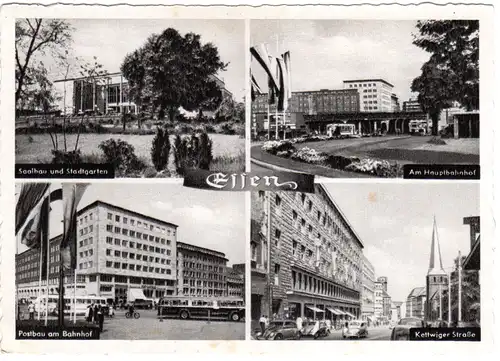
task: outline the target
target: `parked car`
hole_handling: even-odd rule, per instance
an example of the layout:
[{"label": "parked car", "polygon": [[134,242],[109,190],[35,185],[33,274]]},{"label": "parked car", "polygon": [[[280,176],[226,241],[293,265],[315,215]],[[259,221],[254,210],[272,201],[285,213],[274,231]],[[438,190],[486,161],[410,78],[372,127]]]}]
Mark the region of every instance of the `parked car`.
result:
[{"label": "parked car", "polygon": [[355,338],[367,337],[368,335],[367,325],[366,322],[362,321],[352,321],[347,324],[347,327],[344,327],[342,333],[343,338],[352,338],[357,337]]},{"label": "parked car", "polygon": [[284,340],[288,339],[297,340],[301,338],[301,334],[297,327],[296,322],[287,320],[276,320],[271,322],[270,322],[269,326],[265,329],[264,333],[258,332],[256,334],[256,338],[259,340]]},{"label": "parked car", "polygon": [[308,321],[310,322],[304,321],[303,326],[301,333],[301,337],[312,337],[315,339],[325,337],[329,335],[330,331],[324,321]]},{"label": "parked car", "polygon": [[425,327],[424,321],[419,318],[410,317],[408,318],[402,318],[398,323],[393,329],[391,335],[391,340],[409,340],[410,328],[421,328]]}]

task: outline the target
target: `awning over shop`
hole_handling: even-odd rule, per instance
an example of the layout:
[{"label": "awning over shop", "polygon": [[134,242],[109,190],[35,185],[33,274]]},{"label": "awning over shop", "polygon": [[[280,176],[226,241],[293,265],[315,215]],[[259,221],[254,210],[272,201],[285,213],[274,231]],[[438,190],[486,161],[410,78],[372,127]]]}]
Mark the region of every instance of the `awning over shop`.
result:
[{"label": "awning over shop", "polygon": [[369,316],[366,317],[372,322],[375,322],[375,319],[373,317]]},{"label": "awning over shop", "polygon": [[320,309],[313,306],[305,306],[312,311],[316,312],[320,312],[321,313],[326,311]]},{"label": "awning over shop", "polygon": [[352,314],[348,312],[345,312],[345,314],[353,318],[355,318],[357,317]]},{"label": "awning over shop", "polygon": [[336,315],[342,315],[343,313],[339,310],[331,308],[327,308],[327,310],[328,310],[332,313]]},{"label": "awning over shop", "polygon": [[128,302],[132,302],[138,299],[140,300],[144,300],[147,299],[142,290],[143,289],[130,289],[129,292]]},{"label": "awning over shop", "polygon": [[335,309],[338,313],[340,315],[344,315],[347,314],[339,309]]}]

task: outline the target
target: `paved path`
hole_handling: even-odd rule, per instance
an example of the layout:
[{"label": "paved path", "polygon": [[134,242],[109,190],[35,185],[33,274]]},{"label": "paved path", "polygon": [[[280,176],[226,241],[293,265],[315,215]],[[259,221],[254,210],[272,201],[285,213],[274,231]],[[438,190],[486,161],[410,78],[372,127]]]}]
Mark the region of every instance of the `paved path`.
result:
[{"label": "paved path", "polygon": [[106,340],[245,340],[245,322],[234,322],[194,320],[167,319],[160,321],[155,310],[138,310],[141,316],[139,319],[126,319],[124,315],[125,311],[118,311],[114,319],[105,319],[104,330],[101,334],[101,339]]}]

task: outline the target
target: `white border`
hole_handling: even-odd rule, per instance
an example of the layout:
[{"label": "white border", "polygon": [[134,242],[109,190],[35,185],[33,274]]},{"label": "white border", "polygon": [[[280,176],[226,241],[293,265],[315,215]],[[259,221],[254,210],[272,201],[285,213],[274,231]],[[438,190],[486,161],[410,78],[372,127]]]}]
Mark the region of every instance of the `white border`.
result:
[{"label": "white border", "polygon": [[[8,352],[51,353],[160,353],[166,352],[216,354],[245,354],[260,355],[270,353],[281,356],[300,355],[304,357],[336,358],[341,356],[398,358],[438,356],[443,355],[447,358],[469,358],[492,353],[494,344],[494,299],[493,246],[494,242],[493,193],[493,133],[490,128],[497,117],[493,112],[493,97],[495,90],[493,80],[493,16],[492,7],[454,6],[437,6],[426,4],[405,6],[392,5],[374,6],[369,5],[342,7],[302,6],[298,7],[220,7],[198,8],[177,6],[172,8],[119,6],[114,8],[102,7],[98,11],[88,6],[23,7],[19,6],[3,7],[1,14],[1,46],[2,84],[0,96],[1,101],[2,147],[1,187],[3,224],[1,229],[4,241],[1,249],[2,295],[0,307],[2,318],[0,322],[2,338],[1,349]],[[14,216],[12,211],[14,200],[14,130],[10,122],[14,117],[13,80],[14,20],[15,15],[24,17],[79,18],[209,18],[226,18],[241,19],[264,18],[341,19],[402,19],[457,18],[480,19],[481,41],[481,157],[482,177],[481,182],[482,256],[482,343],[431,342],[391,343],[382,341],[357,343],[353,341],[331,342],[302,341],[298,342],[274,343],[250,341],[215,342],[179,341],[19,341],[13,340],[14,308],[14,278],[7,278],[14,268],[13,237],[4,236],[14,234]],[[120,182],[177,183],[178,179],[122,179],[118,180],[96,180],[95,182]],[[325,183],[363,183],[370,180],[346,179],[342,180],[325,180]],[[401,182],[401,180],[377,180],[371,182]],[[251,290],[247,276],[247,293]],[[430,181],[411,181],[424,184]],[[208,3],[201,0],[197,4]]]}]

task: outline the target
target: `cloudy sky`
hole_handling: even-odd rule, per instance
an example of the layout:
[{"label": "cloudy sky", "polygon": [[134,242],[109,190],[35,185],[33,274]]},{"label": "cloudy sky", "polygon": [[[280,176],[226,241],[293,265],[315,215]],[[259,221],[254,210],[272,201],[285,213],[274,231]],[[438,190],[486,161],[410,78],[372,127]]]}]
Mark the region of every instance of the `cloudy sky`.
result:
[{"label": "cloudy sky", "polygon": [[[219,74],[226,84],[226,88],[234,94],[236,100],[240,101],[244,95],[245,82],[244,21],[240,20],[178,20],[172,19],[155,20],[151,19],[143,20],[120,20],[110,19],[98,20],[77,19],[68,21],[74,29],[73,36],[73,50],[74,56],[83,58],[91,62],[93,56],[97,56],[98,60],[108,72],[118,72],[122,61],[127,54],[142,46],[148,37],[154,33],[159,33],[170,27],[174,28],[184,35],[190,31],[200,35],[202,43],[213,43],[218,49],[221,60],[229,64],[226,71]],[[48,65],[50,74],[57,77],[60,72],[52,64],[51,58],[45,57],[44,62]]]},{"label": "cloudy sky", "polygon": [[[251,45],[267,43],[268,51],[277,56],[276,34],[278,34],[279,53],[289,50],[291,55],[292,79],[292,91],[328,89],[339,89],[343,87],[342,80],[355,79],[382,78],[394,85],[394,91],[399,97],[401,102],[408,99],[411,93],[410,86],[413,79],[419,75],[422,64],[429,59],[429,55],[412,44],[412,33],[416,32],[415,21],[335,20],[251,20]],[[252,63],[252,72],[256,74],[259,85],[267,90],[267,81],[255,59]]]},{"label": "cloudy sky", "polygon": [[[87,189],[77,209],[81,209],[96,200],[100,200],[178,225],[178,241],[216,250],[224,253],[229,260],[228,265],[245,262],[245,247],[247,243],[245,236],[245,201],[244,193],[238,192],[213,192],[187,188],[181,185],[163,184],[101,184],[91,184]],[[54,202],[52,207],[50,228],[51,238],[62,233],[62,202]],[[52,184],[52,189],[60,188],[60,184]],[[16,192],[20,189],[17,185]]]},{"label": "cloudy sky", "polygon": [[407,296],[414,287],[425,286],[425,278],[429,265],[433,220],[436,215],[444,271],[449,271],[460,250],[464,256],[470,252],[469,226],[463,225],[463,217],[479,215],[479,185],[462,183],[426,184],[392,184],[331,184],[326,187],[364,243],[364,253],[373,265],[377,276],[388,276],[388,292],[393,301],[406,301]]}]

